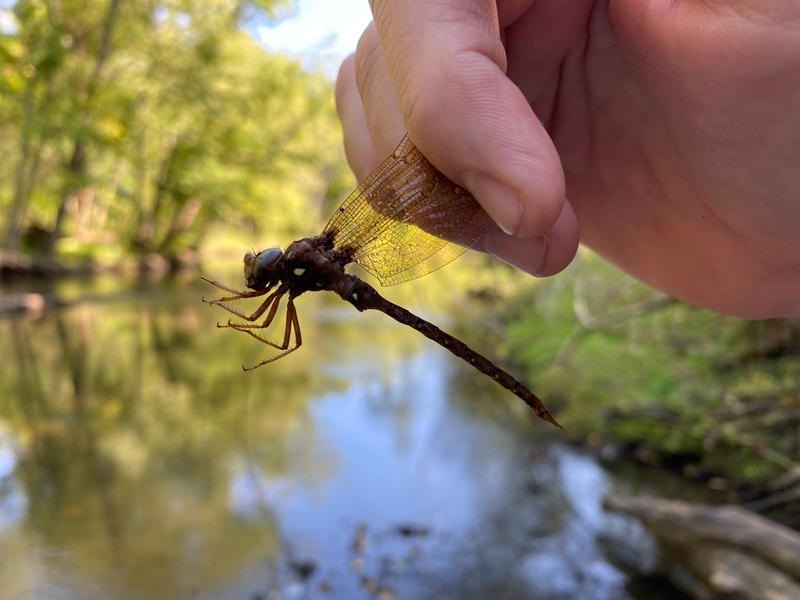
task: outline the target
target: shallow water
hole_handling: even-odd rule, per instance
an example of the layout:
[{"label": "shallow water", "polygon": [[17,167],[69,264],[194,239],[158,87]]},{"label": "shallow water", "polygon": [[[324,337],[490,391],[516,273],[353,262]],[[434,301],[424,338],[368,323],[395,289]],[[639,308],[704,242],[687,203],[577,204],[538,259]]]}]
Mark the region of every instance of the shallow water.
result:
[{"label": "shallow water", "polygon": [[649,484],[634,477],[614,478],[592,459],[562,443],[560,434],[543,424],[520,425],[531,420],[501,388],[488,384],[433,345],[380,315],[362,315],[336,303],[303,299],[301,310],[305,347],[283,360],[244,375],[238,365],[259,361],[266,349],[247,336],[214,328],[220,313],[198,302],[202,290],[157,288],[96,294],[109,301],[81,303],[36,317],[0,321],[0,599],[260,598],[613,599],[657,597],[655,587],[643,590],[621,564],[646,567],[657,559],[653,541],[633,522],[603,512],[600,501],[611,489],[646,490]]}]

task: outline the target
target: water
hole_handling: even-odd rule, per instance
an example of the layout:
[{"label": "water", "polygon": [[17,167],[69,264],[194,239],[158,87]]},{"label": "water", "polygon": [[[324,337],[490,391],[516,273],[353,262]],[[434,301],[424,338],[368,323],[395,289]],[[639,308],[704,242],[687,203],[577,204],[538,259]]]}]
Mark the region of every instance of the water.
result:
[{"label": "water", "polygon": [[639,489],[641,482],[611,477],[594,460],[561,443],[559,434],[543,424],[517,426],[517,400],[456,363],[445,352],[380,315],[362,315],[339,303],[303,298],[299,303],[306,347],[279,362],[244,375],[238,365],[259,361],[266,349],[248,336],[214,328],[221,313],[199,303],[199,290],[151,289],[97,294],[112,301],[83,303],[36,318],[0,319],[0,599],[278,598],[483,599],[654,598],[654,590],[637,591],[626,564],[646,570],[657,560],[654,543],[635,523],[603,512],[601,498],[613,488]]}]

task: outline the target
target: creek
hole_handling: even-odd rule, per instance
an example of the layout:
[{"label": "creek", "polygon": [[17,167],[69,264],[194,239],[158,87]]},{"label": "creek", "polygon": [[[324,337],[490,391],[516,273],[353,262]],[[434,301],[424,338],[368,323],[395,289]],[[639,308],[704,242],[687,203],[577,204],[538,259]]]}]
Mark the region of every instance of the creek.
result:
[{"label": "creek", "polygon": [[521,403],[413,332],[380,315],[363,315],[340,303],[317,299],[301,302],[304,347],[277,363],[243,374],[239,364],[258,362],[267,348],[246,335],[214,327],[221,314],[198,301],[205,288],[166,285],[110,291],[101,284],[88,291],[75,284],[59,291],[71,306],[34,316],[0,318],[0,599],[276,598],[493,599],[645,599],[682,597],[663,580],[636,576],[657,560],[656,544],[636,522],[603,511],[601,501],[608,492],[647,493],[668,487],[674,497],[697,495],[689,484],[634,468],[609,472],[594,459],[565,443],[561,433],[527,415]]}]

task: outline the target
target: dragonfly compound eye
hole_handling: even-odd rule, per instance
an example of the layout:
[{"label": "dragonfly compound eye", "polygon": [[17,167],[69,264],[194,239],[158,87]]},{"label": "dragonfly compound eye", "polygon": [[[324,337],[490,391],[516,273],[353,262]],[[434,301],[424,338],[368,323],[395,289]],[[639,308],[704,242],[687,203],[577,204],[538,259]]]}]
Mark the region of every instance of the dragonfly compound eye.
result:
[{"label": "dragonfly compound eye", "polygon": [[283,253],[279,248],[270,248],[259,253],[255,258],[255,271],[256,275],[271,271],[276,265]]},{"label": "dragonfly compound eye", "polygon": [[283,254],[281,250],[277,248],[271,248],[255,254],[248,252],[244,258],[244,273],[247,286],[252,289],[260,289],[273,283],[278,276],[277,267],[279,261]]}]

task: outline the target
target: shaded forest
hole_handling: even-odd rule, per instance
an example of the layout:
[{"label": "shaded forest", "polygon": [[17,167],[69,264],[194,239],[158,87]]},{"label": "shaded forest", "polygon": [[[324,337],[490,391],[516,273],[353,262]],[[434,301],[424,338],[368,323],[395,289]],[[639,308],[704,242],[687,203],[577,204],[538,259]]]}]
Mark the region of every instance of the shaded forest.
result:
[{"label": "shaded forest", "polygon": [[0,28],[0,182],[0,243],[4,270],[48,270],[112,264],[131,256],[143,264],[175,268],[195,261],[198,252],[221,227],[241,232],[288,232],[300,228],[316,204],[319,209],[328,193],[338,197],[345,174],[330,82],[323,77],[305,72],[296,60],[266,51],[247,31],[275,16],[282,2],[217,0],[211,2],[118,0],[104,2],[23,0],[4,10]]}]

